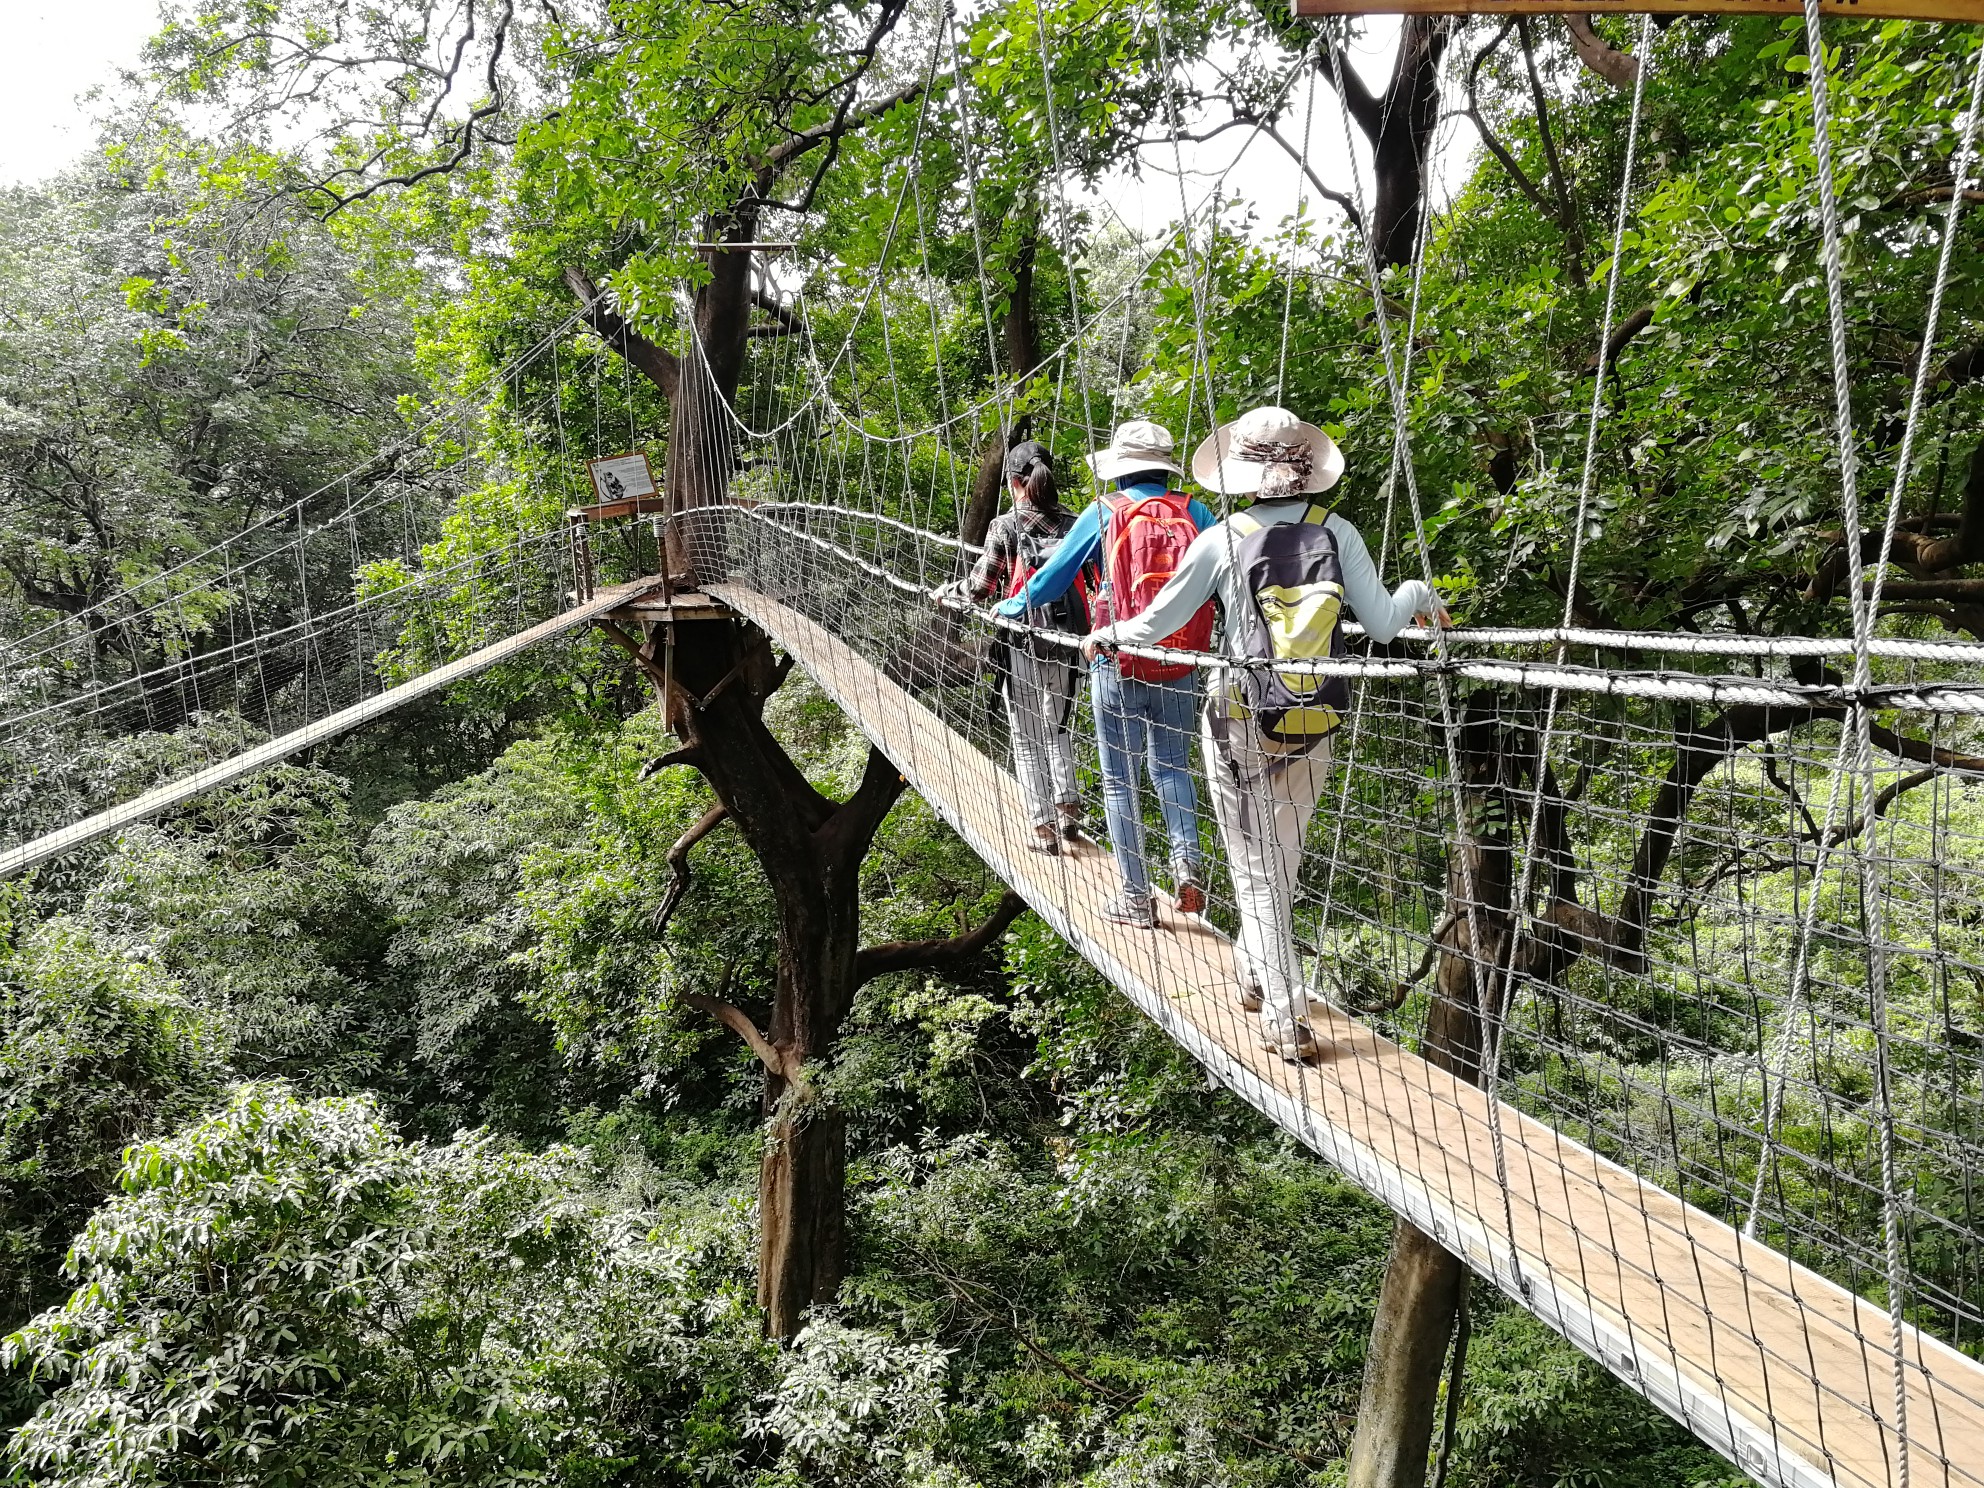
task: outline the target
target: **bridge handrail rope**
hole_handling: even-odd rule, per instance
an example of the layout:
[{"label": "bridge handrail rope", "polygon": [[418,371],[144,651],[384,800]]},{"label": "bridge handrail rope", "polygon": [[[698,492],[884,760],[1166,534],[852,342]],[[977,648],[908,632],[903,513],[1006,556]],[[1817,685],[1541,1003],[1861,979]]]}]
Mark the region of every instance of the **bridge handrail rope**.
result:
[{"label": "bridge handrail rope", "polygon": [[[250,537],[281,522],[298,521],[312,503],[383,463],[419,449],[421,436],[448,418],[484,402],[491,392],[585,321],[593,308],[589,305],[572,312],[525,349],[482,377],[472,389],[445,399],[446,407],[425,414],[419,426],[388,446],[225,539],[142,578],[98,602],[49,622],[23,636],[18,644],[25,645],[50,632],[65,628],[103,612],[107,607],[160,584],[198,564],[243,546]],[[321,532],[344,524],[351,515],[364,515],[376,507],[362,505],[342,511],[310,531]],[[375,505],[386,505],[392,493],[377,493]]]},{"label": "bridge handrail rope", "polygon": [[[1956,713],[1984,715],[1984,687],[1936,686],[1919,683],[1869,684],[1864,693],[1849,682],[1830,684],[1693,674],[1624,672],[1617,669],[1519,660],[1400,656],[1293,659],[1270,663],[1153,646],[1123,645],[1121,654],[1207,673],[1233,669],[1271,670],[1289,675],[1367,679],[1450,676],[1487,683],[1565,690],[1595,695],[1788,708],[1849,706],[1864,697],[1883,709],[1934,715]],[[1077,655],[1082,638],[999,615],[955,596],[945,584],[925,584],[907,579],[845,546],[777,520],[762,506],[724,508],[727,516],[771,526],[853,566],[899,592],[1034,645]],[[1510,645],[1499,631],[1450,632],[1450,644]],[[1571,642],[1563,630],[1515,631],[1520,643]],[[902,523],[882,521],[878,525],[954,548],[955,541]],[[1587,645],[1613,647],[1612,632],[1575,632]],[[876,523],[872,514],[837,511],[837,515]]]},{"label": "bridge handrail rope", "polygon": [[[1939,1464],[1945,1483],[1983,1488],[1984,1372],[1954,1349],[1984,1338],[1984,1238],[1966,1186],[1984,1167],[1984,1042],[1949,1011],[1953,974],[1984,982],[1984,937],[1945,911],[1984,907],[1984,835],[1958,808],[1984,785],[1984,762],[1961,752],[1984,717],[1983,644],[1880,634],[1882,585],[1910,482],[1984,93],[1984,51],[1975,62],[1877,561],[1848,539],[1850,636],[1607,631],[1573,623],[1599,481],[1607,382],[1656,38],[1642,19],[1589,408],[1562,421],[1581,458],[1557,625],[1402,630],[1385,650],[1276,663],[1144,645],[1117,654],[1181,667],[1195,703],[1251,670],[1356,681],[1313,797],[1334,820],[1279,861],[1299,998],[1338,1051],[1319,1063],[1267,1056],[1233,1000],[1253,954],[1238,861],[1270,835],[1259,819],[1191,831],[1234,888],[1194,916],[1157,892],[1157,930],[1124,930],[1099,909],[1102,893],[1173,817],[1111,796],[1075,637],[991,610],[960,591],[983,548],[936,528],[965,507],[959,475],[984,468],[983,424],[1008,444],[1022,397],[1034,437],[1062,451],[1097,443],[1095,366],[1124,377],[1133,318],[1161,268],[1191,303],[1181,451],[1220,425],[1224,405],[1213,341],[1225,173],[1195,205],[1186,187],[1180,57],[1162,10],[1136,24],[1178,186],[1178,222],[1137,246],[1125,284],[1097,298],[1073,228],[1049,9],[1034,6],[1053,198],[1044,232],[1067,272],[1067,333],[1030,368],[1002,368],[980,209],[978,122],[951,4],[937,0],[913,131],[874,266],[839,298],[760,284],[794,324],[754,346],[746,387],[727,397],[693,316],[671,442],[709,448],[734,474],[730,499],[670,516],[713,596],[767,631],[1040,913],[1214,1074],[1769,1483],[1907,1488],[1918,1465]],[[18,848],[0,849],[0,873],[48,858],[632,602],[631,589],[589,590],[559,524],[532,532],[526,480],[569,500],[583,416],[567,431],[565,344],[589,303],[492,375],[552,456],[518,472],[502,541],[462,556],[426,545],[404,486],[353,487],[473,400],[248,530],[90,607],[196,634],[175,581],[213,561],[200,584],[240,605],[215,647],[103,679],[88,649],[71,659],[72,692],[0,719],[0,747],[49,739],[170,692],[185,719],[231,697],[241,717],[301,725]],[[1273,382],[1286,386],[1317,81],[1336,91],[1384,410],[1371,412],[1360,461],[1380,473],[1379,573],[1399,542],[1430,592],[1437,577],[1415,450],[1415,362],[1436,240],[1435,189],[1446,132],[1430,142],[1410,259],[1381,266],[1347,92],[1348,20],[1319,58],[1297,55],[1247,142],[1309,81]],[[1100,772],[1113,858],[1085,838],[1036,858],[1017,769],[1024,721],[989,699],[982,646],[1067,676],[1074,772],[1087,799]],[[926,144],[954,108],[992,387],[965,401],[945,362],[935,286]],[[1820,0],[1803,0],[1841,509],[1848,535],[1862,531]],[[312,577],[312,543],[342,542],[357,576],[366,521],[392,517],[397,500],[407,578],[356,598]],[[1465,998],[1479,1020],[1478,1080],[1423,1059],[1435,1009]],[[393,641],[439,664],[360,702]],[[298,604],[268,630],[252,586],[292,562]],[[42,644],[68,617],[28,635],[8,663],[22,677],[70,643]],[[1410,275],[1402,324],[1387,309],[1386,273]],[[343,481],[341,509],[313,526],[304,509]],[[533,609],[564,607],[561,561],[573,561],[576,604],[531,624]],[[1927,822],[1895,803],[1933,775]],[[521,391],[532,369],[548,376],[550,417]],[[1727,721],[1740,709],[1779,723],[1739,738]],[[1463,67],[1456,47],[1433,78],[1443,100]],[[1217,766],[1187,764],[1195,811]],[[837,348],[814,339],[831,314],[847,321]],[[593,362],[593,444],[603,440],[598,361]],[[1953,1166],[1967,1184],[1958,1196],[1929,1181]],[[1845,677],[1797,664],[1852,658]],[[907,387],[925,352],[934,388]],[[1207,495],[1231,513],[1223,476]]]},{"label": "bridge handrail rope", "polygon": [[[1450,646],[1570,645],[1621,651],[1650,651],[1732,658],[1851,657],[1858,643],[1851,636],[1834,638],[1719,632],[1664,632],[1604,629],[1580,626],[1506,627],[1456,625],[1443,631]],[[1867,641],[1870,656],[1955,665],[1984,663],[1984,643],[1919,638],[1875,636]],[[929,544],[952,548],[965,558],[976,558],[983,550],[979,545],[882,513],[862,512],[862,518]],[[750,508],[762,518],[781,511],[846,517],[848,509],[821,503],[787,500],[754,502]],[[1432,631],[1411,625],[1399,633],[1404,640],[1431,640]],[[1364,635],[1364,627],[1350,619],[1342,627],[1348,636]],[[1033,633],[1051,644],[1060,633],[1035,629]],[[1025,628],[1023,621],[1001,621],[1007,628]]]},{"label": "bridge handrail rope", "polygon": [[[0,718],[0,738],[42,719],[71,713],[126,691],[140,690],[191,669],[261,652],[281,642],[324,634],[343,620],[439,589],[496,558],[509,559],[515,550],[507,545],[502,550],[486,549],[440,567],[421,567],[406,580],[389,588],[374,590],[335,610],[317,612],[280,629],[260,632],[244,640],[207,650],[101,685],[87,693]],[[529,541],[529,550],[548,549],[565,538],[562,529],[535,534]]]}]

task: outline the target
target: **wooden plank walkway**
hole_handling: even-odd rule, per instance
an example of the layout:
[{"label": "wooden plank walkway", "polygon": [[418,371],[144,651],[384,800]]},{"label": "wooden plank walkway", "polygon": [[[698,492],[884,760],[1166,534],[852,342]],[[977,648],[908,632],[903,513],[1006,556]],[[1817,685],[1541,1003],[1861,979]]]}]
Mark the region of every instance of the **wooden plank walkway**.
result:
[{"label": "wooden plank walkway", "polygon": [[[765,630],[795,657],[935,808],[1033,908],[1223,1083],[1422,1228],[1749,1473],[1772,1485],[1898,1488],[1904,1479],[1895,1415],[1891,1335],[1887,1313],[1506,1105],[1499,1106],[1508,1194],[1498,1178],[1487,1096],[1334,1011],[1314,1010],[1328,1052],[1318,1067],[1292,1066],[1258,1048],[1252,1020],[1236,1007],[1230,943],[1201,921],[1164,910],[1157,933],[1111,924],[1097,910],[1118,885],[1112,861],[1094,845],[1055,859],[1029,852],[1030,824],[1014,780],[854,650],[802,614],[743,585],[721,584],[708,591]],[[1907,1479],[1915,1488],[1984,1485],[1984,1366],[1912,1331],[1907,1340]]]},{"label": "wooden plank walkway", "polygon": [[345,732],[508,659],[549,638],[575,628],[635,600],[660,584],[659,578],[603,588],[590,599],[543,622],[247,750],[53,832],[0,853],[0,877],[11,875],[171,808]]}]

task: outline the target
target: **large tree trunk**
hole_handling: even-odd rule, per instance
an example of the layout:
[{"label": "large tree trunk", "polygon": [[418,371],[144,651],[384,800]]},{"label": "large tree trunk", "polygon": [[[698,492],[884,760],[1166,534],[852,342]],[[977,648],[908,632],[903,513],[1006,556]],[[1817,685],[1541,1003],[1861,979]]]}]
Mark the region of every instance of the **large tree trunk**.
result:
[{"label": "large tree trunk", "polygon": [[760,1033],[745,1011],[705,996],[690,999],[742,1034],[767,1068],[764,1102],[768,1120],[760,1183],[760,1293],[768,1334],[786,1340],[799,1330],[807,1307],[832,1299],[845,1272],[844,1122],[813,1087],[808,1065],[830,1055],[859,984],[859,870],[875,832],[904,787],[902,777],[884,757],[872,751],[861,784],[846,801],[835,803],[811,786],[764,722],[763,707],[783,676],[766,637],[742,621],[699,622],[664,663],[648,657],[644,669],[666,692],[669,727],[684,746],[670,761],[694,765],[706,778],[769,879],[779,918],[777,982],[767,1032]]},{"label": "large tree trunk", "polygon": [[1412,260],[1422,208],[1425,160],[1438,117],[1439,94],[1438,71],[1449,33],[1449,23],[1442,17],[1408,16],[1403,22],[1392,82],[1385,97],[1381,125],[1372,139],[1376,185],[1372,227],[1382,264],[1400,266]]},{"label": "large tree trunk", "polygon": [[[1001,330],[1006,371],[1014,386],[1040,362],[1037,316],[1034,304],[1034,282],[1039,239],[1037,221],[1024,232],[1013,261],[1013,281]],[[993,431],[984,445],[966,510],[960,519],[960,536],[965,543],[980,545],[997,513],[1005,486],[1003,471],[1006,452],[1028,436],[1030,417],[1023,413],[1016,420]]]},{"label": "large tree trunk", "polygon": [[[668,571],[695,576],[717,556],[709,548],[719,529],[696,518],[696,510],[724,503],[737,456],[730,413],[745,363],[752,296],[753,252],[742,249],[710,253],[711,278],[696,291],[692,314],[695,342],[684,349],[671,399],[671,421],[665,487],[672,519],[668,525]],[[756,214],[744,210],[731,218],[712,218],[706,225],[709,242],[750,242],[756,231]]]},{"label": "large tree trunk", "polygon": [[1461,1303],[1465,1271],[1462,1262],[1409,1222],[1398,1223],[1375,1317],[1346,1482],[1347,1488],[1423,1488],[1428,1471],[1429,1449],[1439,1396],[1439,1383],[1449,1338]]},{"label": "large tree trunk", "polygon": [[1381,266],[1396,267],[1412,261],[1423,197],[1425,160],[1438,118],[1440,62],[1453,26],[1445,16],[1406,16],[1403,21],[1392,74],[1382,95],[1371,94],[1352,69],[1348,57],[1325,42],[1326,74],[1335,85],[1340,79],[1345,104],[1373,151],[1376,185],[1368,232]]},{"label": "large tree trunk", "polygon": [[[1512,928],[1512,858],[1501,732],[1495,724],[1492,698],[1472,700],[1460,742],[1464,819],[1450,861],[1446,890],[1447,915],[1435,988],[1421,1051],[1429,1063],[1473,1084],[1480,1084],[1484,1046],[1484,1004],[1493,1011],[1506,991],[1505,969]],[[1424,1488],[1443,1363],[1464,1294],[1464,1263],[1413,1224],[1400,1219],[1375,1313],[1347,1479],[1348,1488]]]},{"label": "large tree trunk", "polygon": [[[759,1203],[761,1232],[758,1297],[767,1334],[786,1340],[798,1333],[808,1307],[833,1301],[845,1272],[845,1122],[841,1112],[803,1097],[772,1121],[761,1165]],[[768,1080],[767,1099],[773,1099],[771,1087],[784,1082]]]}]

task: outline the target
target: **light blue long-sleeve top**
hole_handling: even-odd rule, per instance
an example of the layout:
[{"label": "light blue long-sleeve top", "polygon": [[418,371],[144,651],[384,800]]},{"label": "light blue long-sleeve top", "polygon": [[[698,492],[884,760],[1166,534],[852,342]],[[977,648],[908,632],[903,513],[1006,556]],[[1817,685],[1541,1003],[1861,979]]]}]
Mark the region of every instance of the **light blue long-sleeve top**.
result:
[{"label": "light blue long-sleeve top", "polygon": [[[1082,567],[1097,561],[1102,551],[1107,503],[1099,498],[1082,511],[1049,560],[1039,568],[1021,591],[995,607],[997,613],[1008,618],[1022,619],[1028,609],[1044,607],[1057,601],[1074,582]],[[1200,500],[1191,497],[1187,510],[1200,533],[1193,550],[1218,520]],[[1131,498],[1144,498],[1166,494],[1164,482],[1149,482],[1122,488],[1118,494]]]},{"label": "light blue long-sleeve top", "polygon": [[[1227,616],[1237,615],[1249,600],[1231,557],[1242,539],[1238,530],[1215,526],[1195,539],[1178,569],[1145,611],[1095,633],[1108,644],[1154,647],[1179,630],[1208,599],[1218,598]],[[1433,609],[1434,595],[1424,580],[1408,579],[1388,593],[1358,529],[1340,514],[1330,513],[1325,523],[1336,539],[1346,600],[1372,640],[1389,642],[1419,613]],[[1302,520],[1311,503],[1304,497],[1253,504],[1247,511],[1265,525]],[[1225,628],[1226,654],[1237,656],[1242,627],[1229,623]]]}]

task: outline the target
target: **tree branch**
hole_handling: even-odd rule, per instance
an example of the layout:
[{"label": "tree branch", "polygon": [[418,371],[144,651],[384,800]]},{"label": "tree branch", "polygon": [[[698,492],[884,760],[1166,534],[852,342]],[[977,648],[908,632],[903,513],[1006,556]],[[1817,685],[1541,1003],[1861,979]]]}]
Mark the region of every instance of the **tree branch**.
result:
[{"label": "tree branch", "polygon": [[1370,91],[1353,69],[1349,60],[1332,41],[1325,37],[1318,50],[1323,72],[1334,85],[1340,77],[1342,97],[1348,110],[1370,143],[1375,144],[1383,133],[1385,122],[1385,109],[1380,99]]},{"label": "tree branch", "polygon": [[754,328],[753,335],[773,335],[796,334],[804,331],[805,325],[792,310],[763,288],[753,288],[750,302],[752,307],[764,311],[776,324],[769,328]]},{"label": "tree branch", "polygon": [[1618,357],[1629,344],[1652,324],[1655,313],[1655,306],[1645,305],[1634,310],[1615,326],[1604,347],[1602,355],[1596,354],[1587,359],[1582,370],[1585,376],[1596,374],[1603,367],[1608,369],[1614,366]]},{"label": "tree branch", "polygon": [[906,786],[906,780],[894,764],[878,748],[870,747],[861,782],[847,799],[834,808],[817,830],[824,857],[849,853],[856,862],[865,853],[875,833]]},{"label": "tree branch", "polygon": [[[860,82],[872,66],[880,46],[899,19],[908,0],[885,0],[870,33],[857,53],[857,64],[845,81],[842,99],[831,119],[793,135],[766,153],[758,170],[756,196],[768,205],[779,205],[796,212],[808,211],[818,190],[838,156],[841,141],[900,104],[919,97],[927,84],[921,79],[855,110],[852,105]],[[797,203],[771,203],[767,196],[778,174],[787,165],[824,142],[829,148]]]},{"label": "tree branch", "polygon": [[562,273],[567,285],[585,306],[585,317],[590,328],[673,401],[679,388],[680,364],[675,355],[635,332],[584,272],[576,266],[567,266]]},{"label": "tree branch", "polygon": [[1567,262],[1575,285],[1581,289],[1587,284],[1583,266],[1584,244],[1572,187],[1559,155],[1550,125],[1547,100],[1535,62],[1533,40],[1527,17],[1518,15],[1516,20],[1537,120],[1539,138],[1558,201],[1558,221],[1565,240]]},{"label": "tree branch", "polygon": [[859,950],[855,964],[855,984],[859,987],[879,976],[898,971],[917,970],[946,971],[972,959],[997,940],[1027,907],[1026,901],[1010,888],[1006,890],[991,916],[974,929],[962,935],[944,939],[884,943]]},{"label": "tree branch", "polygon": [[1354,202],[1349,196],[1326,185],[1297,147],[1286,138],[1271,121],[1236,108],[1233,125],[1250,125],[1274,143],[1299,165],[1314,191],[1320,196],[1336,205],[1345,215],[1352,226],[1361,232],[1363,224]]},{"label": "tree branch", "polygon": [[1632,90],[1637,79],[1640,63],[1632,54],[1614,49],[1597,34],[1588,16],[1574,13],[1563,16],[1570,35],[1572,49],[1585,67],[1608,84],[1620,90]]},{"label": "tree branch", "polygon": [[1919,764],[1932,765],[1940,769],[1984,774],[1984,758],[1964,755],[1911,738],[1879,725],[1870,727],[1870,739],[1878,747],[1900,759]]},{"label": "tree branch", "polygon": [[642,766],[638,778],[645,781],[663,770],[686,765],[701,770],[703,761],[701,751],[692,747],[682,747],[651,759]]},{"label": "tree branch", "polygon": [[697,993],[678,993],[678,1000],[685,1005],[707,1013],[739,1036],[769,1071],[786,1079],[793,1079],[796,1073],[791,1067],[792,1061],[763,1035],[747,1014],[732,1004],[710,995]]},{"label": "tree branch", "polygon": [[[1952,183],[1905,188],[1881,203],[1881,210],[1896,210],[1907,207],[1948,201],[1955,189]],[[1984,191],[1976,188],[1964,188],[1963,201],[1968,204],[1984,203]]]},{"label": "tree branch", "polygon": [[[501,113],[505,102],[498,73],[515,11],[514,0],[506,0],[503,16],[497,22],[485,73],[489,101],[472,109],[457,128],[455,152],[449,158],[412,171],[376,180],[347,195],[333,190],[328,183],[344,173],[337,173],[307,188],[330,197],[333,204],[325,214],[326,220],[352,205],[390,187],[409,187],[429,178],[452,173],[470,158],[479,122]],[[450,93],[466,47],[474,37],[474,12],[471,6],[467,33],[457,40],[452,63],[444,73],[423,64],[409,63],[442,80],[443,85],[428,109],[420,127],[423,132],[430,129],[442,103]],[[372,156],[374,163],[384,155],[383,149]]]},{"label": "tree branch", "polygon": [[691,885],[692,873],[689,864],[689,855],[693,847],[730,816],[728,808],[718,801],[711,805],[702,816],[679,836],[666,854],[666,861],[672,870],[673,880],[652,918],[652,928],[656,935],[664,933],[673,915]]}]

